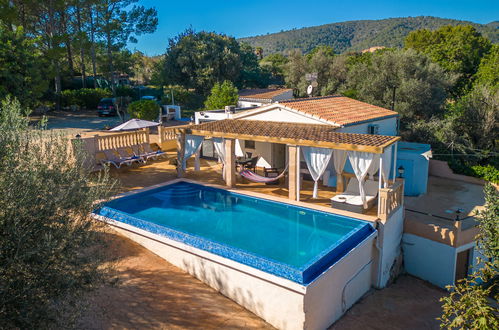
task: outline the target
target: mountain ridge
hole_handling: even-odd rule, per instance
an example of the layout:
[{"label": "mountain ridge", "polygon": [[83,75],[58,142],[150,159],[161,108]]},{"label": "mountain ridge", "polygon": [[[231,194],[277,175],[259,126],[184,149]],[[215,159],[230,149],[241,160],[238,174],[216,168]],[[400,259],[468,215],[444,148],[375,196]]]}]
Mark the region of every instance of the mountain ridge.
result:
[{"label": "mountain ridge", "polygon": [[417,16],[415,17],[401,17],[376,20],[356,20],[326,24],[249,37],[239,38],[239,41],[248,43],[254,47],[262,47],[265,55],[273,53],[287,53],[291,50],[298,49],[305,53],[320,45],[332,46],[336,53],[341,53],[352,51],[360,51],[374,46],[395,47],[401,47],[405,38],[409,32],[424,28],[433,30],[445,25],[472,25],[483,35],[488,38],[494,43],[499,43],[499,20],[483,24],[460,20],[442,18],[431,16]]}]

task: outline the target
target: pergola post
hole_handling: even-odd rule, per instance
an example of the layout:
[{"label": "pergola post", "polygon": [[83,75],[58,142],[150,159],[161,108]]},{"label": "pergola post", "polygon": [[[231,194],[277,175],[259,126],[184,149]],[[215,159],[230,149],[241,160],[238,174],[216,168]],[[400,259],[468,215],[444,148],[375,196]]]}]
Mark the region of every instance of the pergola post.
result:
[{"label": "pergola post", "polygon": [[392,176],[393,174],[393,180],[392,185],[395,184],[397,171],[397,166],[396,168],[397,160],[397,156],[398,142],[395,142],[392,147],[393,149],[393,156],[393,171]]},{"label": "pergola post", "polygon": [[195,154],[195,170],[198,171],[200,170],[200,150],[198,150]]},{"label": "pergola post", "polygon": [[184,134],[183,132],[178,134],[177,139],[177,177],[181,179],[184,175],[183,162],[185,151],[185,132]]},{"label": "pergola post", "polygon": [[159,125],[158,128],[158,143],[161,147],[161,145],[164,141],[163,140],[163,131],[164,129],[162,125]]},{"label": "pergola post", "polygon": [[225,158],[226,156],[225,165],[225,179],[227,187],[234,187],[236,183],[236,178],[235,155],[235,139],[225,139]]},{"label": "pergola post", "polygon": [[287,145],[288,159],[288,198],[291,200],[297,200],[297,195],[299,190],[298,183],[299,185],[298,161],[299,155],[298,150],[299,152],[298,146],[294,145]]}]

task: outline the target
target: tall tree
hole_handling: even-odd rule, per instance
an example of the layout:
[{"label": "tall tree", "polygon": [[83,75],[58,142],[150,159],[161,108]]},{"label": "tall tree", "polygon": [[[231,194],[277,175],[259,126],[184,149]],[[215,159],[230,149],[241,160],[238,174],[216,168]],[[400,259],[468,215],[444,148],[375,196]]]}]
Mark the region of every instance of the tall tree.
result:
[{"label": "tall tree", "polygon": [[108,66],[108,76],[114,91],[114,81],[113,50],[123,48],[127,42],[137,42],[136,36],[146,33],[150,33],[155,32],[158,22],[156,9],[152,8],[147,9],[143,6],[134,5],[139,0],[101,0],[97,5],[98,18],[97,22],[104,39],[106,50]]},{"label": "tall tree", "polygon": [[0,26],[0,99],[4,99],[6,95],[11,95],[18,99],[23,106],[33,106],[48,86],[45,78],[44,63],[41,52],[38,50],[34,41],[26,37],[22,27],[18,27],[15,32]]},{"label": "tall tree", "polygon": [[356,91],[360,100],[387,108],[392,108],[401,114],[401,119],[404,124],[412,120],[427,119],[442,112],[444,103],[447,97],[447,88],[452,85],[453,80],[439,65],[434,63],[425,54],[419,54],[413,50],[395,50],[375,53],[368,62],[360,62],[352,66],[348,74],[348,86]]},{"label": "tall tree", "polygon": [[176,37],[169,40],[169,45],[164,59],[162,76],[165,84],[177,84],[189,89],[193,88],[201,94],[207,95],[215,83],[227,80],[235,82],[239,80],[243,63],[241,57],[241,52],[239,43],[232,37],[211,32],[198,32],[188,29]]},{"label": "tall tree", "polygon": [[420,30],[412,32],[408,35],[405,41],[405,47],[414,49],[419,52],[429,55],[432,60],[438,63],[447,71],[459,75],[453,90],[455,96],[463,93],[471,84],[473,76],[477,71],[482,57],[491,49],[491,42],[480,34],[474,27],[458,25],[459,26],[444,26],[434,31],[424,30]]},{"label": "tall tree", "polygon": [[495,89],[499,88],[499,45],[495,44],[497,45],[493,45],[489,53],[484,56],[481,61],[477,72],[475,76],[475,84],[482,85],[486,85],[491,88]]}]

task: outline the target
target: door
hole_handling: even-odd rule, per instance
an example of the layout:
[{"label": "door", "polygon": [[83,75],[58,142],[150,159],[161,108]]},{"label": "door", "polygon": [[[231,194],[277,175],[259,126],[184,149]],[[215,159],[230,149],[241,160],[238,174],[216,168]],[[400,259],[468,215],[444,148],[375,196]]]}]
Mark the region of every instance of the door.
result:
[{"label": "door", "polygon": [[455,279],[456,283],[459,280],[467,277],[469,271],[470,261],[471,249],[467,249],[469,250],[465,250],[458,253],[456,259],[456,268]]}]

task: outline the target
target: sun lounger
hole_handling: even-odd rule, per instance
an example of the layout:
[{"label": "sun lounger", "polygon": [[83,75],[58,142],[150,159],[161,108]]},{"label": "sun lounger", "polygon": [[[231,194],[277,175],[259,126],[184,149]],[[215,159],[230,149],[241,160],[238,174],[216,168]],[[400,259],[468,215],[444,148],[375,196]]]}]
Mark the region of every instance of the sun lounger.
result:
[{"label": "sun lounger", "polygon": [[164,152],[157,146],[158,150],[154,151],[149,143],[145,143],[138,146],[139,154],[139,156],[144,158],[145,161],[151,159],[155,160],[162,157],[166,156],[166,153]]},{"label": "sun lounger", "polygon": [[364,184],[364,189],[366,196],[367,207],[368,208],[364,209],[362,200],[360,195],[358,182],[356,178],[352,178],[349,182],[345,191],[331,198],[331,206],[334,208],[360,213],[366,212],[368,210],[373,206],[376,200],[378,193],[379,186],[377,181],[371,180],[366,180]]},{"label": "sun lounger", "polygon": [[133,149],[130,147],[124,147],[122,148],[118,148],[117,150],[121,158],[126,159],[133,160],[137,162],[143,162],[144,164],[145,160],[143,158],[138,155],[134,153]]},{"label": "sun lounger", "polygon": [[97,157],[95,157],[99,159],[100,164],[105,165],[112,165],[116,167],[118,170],[123,165],[131,166],[134,162],[138,162],[140,160],[137,158],[122,158],[118,151],[114,150],[106,150],[102,152],[105,156],[104,160],[101,156]]}]

